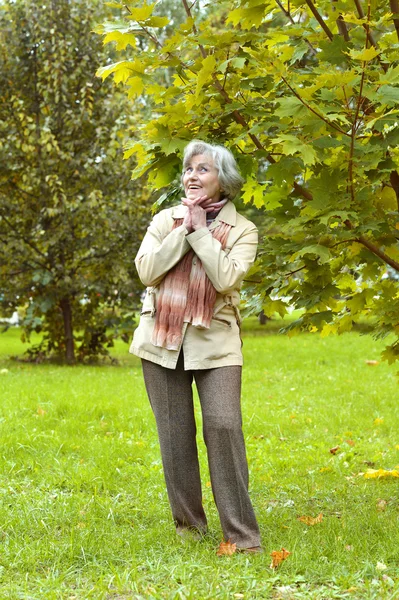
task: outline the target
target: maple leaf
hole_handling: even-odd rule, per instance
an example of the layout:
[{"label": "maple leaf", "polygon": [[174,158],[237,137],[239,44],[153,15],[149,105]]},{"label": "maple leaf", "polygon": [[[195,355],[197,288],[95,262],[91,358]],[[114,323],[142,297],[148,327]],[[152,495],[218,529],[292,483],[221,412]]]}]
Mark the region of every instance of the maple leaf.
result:
[{"label": "maple leaf", "polygon": [[272,561],[270,565],[270,568],[274,569],[278,567],[291,553],[291,552],[282,547],[281,551],[275,551],[271,552]]},{"label": "maple leaf", "polygon": [[219,556],[226,556],[224,555],[230,556],[236,552],[236,544],[232,543],[228,540],[227,542],[221,542],[218,549],[216,553],[218,557]]},{"label": "maple leaf", "polygon": [[323,516],[321,512],[317,517],[303,516],[296,518],[300,521],[304,523],[309,526],[312,526],[316,524],[321,523]]}]

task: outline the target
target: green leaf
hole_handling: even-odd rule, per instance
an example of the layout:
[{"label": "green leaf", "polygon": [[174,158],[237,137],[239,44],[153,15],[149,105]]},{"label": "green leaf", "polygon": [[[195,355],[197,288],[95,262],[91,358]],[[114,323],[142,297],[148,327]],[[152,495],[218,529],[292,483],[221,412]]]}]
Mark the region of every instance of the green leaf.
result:
[{"label": "green leaf", "polygon": [[347,58],[345,54],[348,48],[348,44],[341,35],[335,35],[332,41],[327,40],[323,41],[320,41],[319,46],[322,51],[318,55],[319,62],[326,62],[330,63],[334,65],[340,65],[344,62],[347,62]]},{"label": "green leaf", "polygon": [[297,260],[297,259],[306,255],[312,255],[317,256],[321,264],[327,263],[331,257],[330,252],[328,248],[319,244],[307,246],[301,250],[292,254],[291,261]]},{"label": "green leaf", "polygon": [[155,16],[145,20],[145,25],[148,26],[156,28],[160,27],[164,27],[169,24],[170,20],[166,17],[159,17]]},{"label": "green leaf", "polygon": [[387,73],[382,73],[380,74],[380,78],[379,80],[381,84],[392,84],[399,83],[399,65],[397,66],[390,66],[386,72]]},{"label": "green leaf", "polygon": [[399,101],[399,87],[395,87],[388,85],[383,85],[377,90],[377,95],[382,103],[389,105],[396,105]]},{"label": "green leaf", "polygon": [[275,109],[274,114],[278,116],[283,118],[288,117],[298,116],[306,113],[308,109],[304,105],[296,96],[288,96],[290,97],[279,98],[278,100],[279,108]]},{"label": "green leaf", "polygon": [[149,180],[152,182],[156,189],[162,188],[170,184],[174,180],[180,169],[180,160],[176,156],[172,156],[174,157],[163,158],[157,161],[157,162],[154,166],[149,173]]}]

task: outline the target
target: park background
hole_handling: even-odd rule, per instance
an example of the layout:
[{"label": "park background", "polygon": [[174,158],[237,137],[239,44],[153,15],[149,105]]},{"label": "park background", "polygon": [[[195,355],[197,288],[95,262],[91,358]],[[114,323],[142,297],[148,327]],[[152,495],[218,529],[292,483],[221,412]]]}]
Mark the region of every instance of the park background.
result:
[{"label": "park background", "polygon": [[[165,0],[157,3],[0,0],[0,310],[5,329],[0,338],[1,456],[0,597],[10,598],[399,598],[398,521],[399,449],[397,403],[399,228],[399,121],[399,9],[397,1],[247,1],[210,3]],[[138,360],[127,352],[143,291],[132,262],[153,210],[178,202],[181,152],[192,137],[223,143],[233,151],[245,180],[238,206],[260,229],[259,261],[248,275],[243,292],[244,383],[243,406],[253,501],[261,524],[265,554],[255,557],[215,555],[221,536],[209,485],[204,447],[200,444],[205,503],[211,519],[211,535],[200,543],[184,544],[175,538],[166,499],[155,428],[145,396]],[[291,554],[277,566],[270,554],[285,549]],[[9,326],[9,319],[18,314],[18,327]],[[268,318],[261,326],[257,315]]]}]

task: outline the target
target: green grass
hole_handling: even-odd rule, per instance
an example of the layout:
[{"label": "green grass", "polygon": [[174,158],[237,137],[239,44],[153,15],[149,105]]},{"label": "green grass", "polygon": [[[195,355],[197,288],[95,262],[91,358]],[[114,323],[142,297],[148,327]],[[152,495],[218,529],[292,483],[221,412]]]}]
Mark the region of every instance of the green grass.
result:
[{"label": "green grass", "polygon": [[[370,367],[365,360],[378,360],[382,344],[357,333],[323,339],[315,335],[302,335],[291,339],[276,335],[260,335],[259,327],[256,336],[246,331],[244,346],[243,412],[251,481],[251,493],[260,524],[265,550],[264,555],[217,558],[215,551],[222,537],[210,488],[204,444],[199,438],[204,501],[210,524],[210,534],[201,542],[185,542],[175,536],[166,496],[154,421],[145,395],[139,363],[120,342],[113,353],[121,360],[119,366],[62,367],[49,364],[35,365],[12,361],[7,357],[24,351],[15,328],[0,336],[0,372],[0,404],[0,599],[185,599],[331,599],[399,599],[399,479],[366,479],[360,475],[371,467],[389,469],[399,465],[399,437],[398,384],[394,369],[383,363]],[[270,552],[284,547],[292,553],[276,572],[270,569]],[[310,528],[297,520],[298,515],[313,515],[324,514],[321,523]],[[340,446],[335,456],[328,450]]]}]

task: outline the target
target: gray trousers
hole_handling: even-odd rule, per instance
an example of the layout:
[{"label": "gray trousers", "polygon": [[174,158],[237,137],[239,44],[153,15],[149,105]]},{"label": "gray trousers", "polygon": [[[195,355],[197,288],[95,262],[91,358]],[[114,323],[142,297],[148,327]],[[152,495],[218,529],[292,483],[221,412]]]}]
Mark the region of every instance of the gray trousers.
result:
[{"label": "gray trousers", "polygon": [[241,366],[230,366],[203,370],[185,371],[181,354],[175,371],[142,359],[145,384],[151,405],[156,419],[168,496],[176,526],[194,528],[205,533],[207,522],[203,507],[196,438],[196,427],[193,404],[192,382],[194,378],[199,394],[203,418],[203,433],[207,450],[212,489],[219,515],[225,540],[229,540],[240,548],[260,546],[259,529],[248,492],[248,470],[243,433],[240,401],[241,387]]}]

